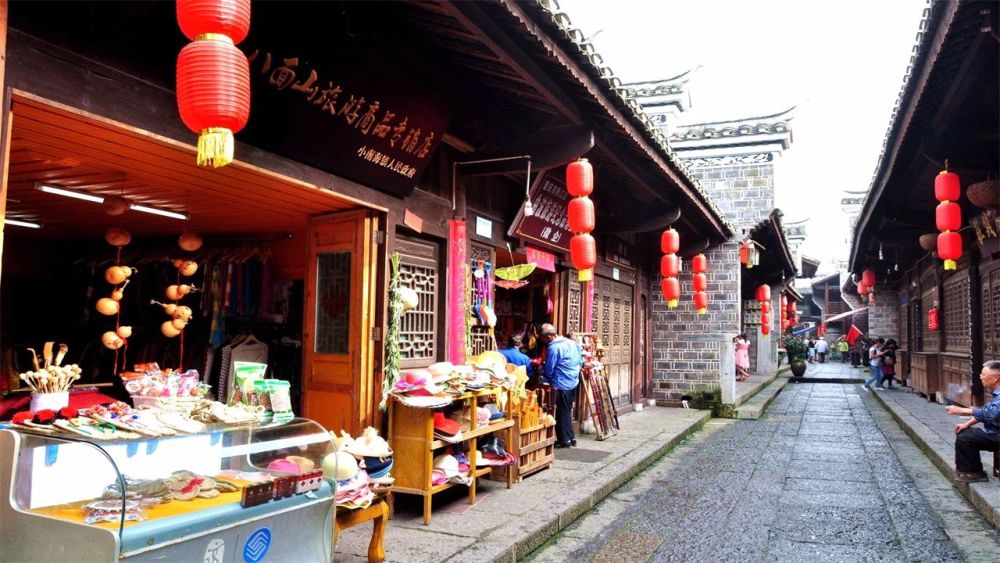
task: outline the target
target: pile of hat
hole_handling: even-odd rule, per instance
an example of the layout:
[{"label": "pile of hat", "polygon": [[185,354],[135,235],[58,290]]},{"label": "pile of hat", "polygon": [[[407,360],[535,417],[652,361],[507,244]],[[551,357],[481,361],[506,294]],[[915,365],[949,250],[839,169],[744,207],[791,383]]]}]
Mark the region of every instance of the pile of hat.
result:
[{"label": "pile of hat", "polygon": [[368,508],[376,495],[371,491],[369,476],[365,471],[361,471],[357,461],[353,455],[343,450],[327,455],[322,462],[324,477],[335,481],[335,502],[337,506],[349,509]]},{"label": "pile of hat", "polygon": [[468,456],[465,452],[456,451],[449,453],[444,453],[434,458],[433,462],[432,477],[431,481],[433,485],[439,485],[448,482],[463,484],[468,484],[469,480],[470,468]]},{"label": "pile of hat", "polygon": [[360,465],[368,475],[375,488],[391,486],[395,479],[389,475],[394,463],[393,453],[387,442],[382,438],[374,428],[368,426],[359,437],[345,443],[345,451],[353,455]]},{"label": "pile of hat", "polygon": [[394,397],[409,406],[435,408],[446,405],[453,396],[472,391],[496,389],[508,389],[515,383],[515,376],[507,368],[507,362],[500,352],[490,351],[479,355],[469,365],[454,365],[449,362],[439,362],[426,369],[407,370],[401,373],[393,390]]}]

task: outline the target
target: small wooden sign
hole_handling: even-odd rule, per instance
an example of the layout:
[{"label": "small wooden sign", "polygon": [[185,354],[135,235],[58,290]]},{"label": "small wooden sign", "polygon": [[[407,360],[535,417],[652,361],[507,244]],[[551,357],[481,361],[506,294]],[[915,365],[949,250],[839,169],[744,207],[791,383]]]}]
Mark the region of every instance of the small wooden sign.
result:
[{"label": "small wooden sign", "polygon": [[423,220],[408,209],[404,209],[403,224],[418,233],[422,233]]},{"label": "small wooden sign", "polygon": [[927,322],[928,330],[933,331],[939,331],[939,319],[938,308],[935,307],[928,310],[927,313]]}]

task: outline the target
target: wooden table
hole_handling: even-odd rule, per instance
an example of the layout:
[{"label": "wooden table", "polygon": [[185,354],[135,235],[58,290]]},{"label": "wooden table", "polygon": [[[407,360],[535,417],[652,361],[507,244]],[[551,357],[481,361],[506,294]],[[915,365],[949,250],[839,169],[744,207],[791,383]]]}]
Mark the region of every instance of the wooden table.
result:
[{"label": "wooden table", "polygon": [[368,521],[373,521],[373,532],[369,543],[368,556],[368,562],[379,563],[385,560],[383,542],[387,522],[389,515],[389,504],[387,500],[388,493],[379,493],[370,506],[362,509],[348,510],[337,509],[334,527],[334,544],[335,546],[340,532]]}]

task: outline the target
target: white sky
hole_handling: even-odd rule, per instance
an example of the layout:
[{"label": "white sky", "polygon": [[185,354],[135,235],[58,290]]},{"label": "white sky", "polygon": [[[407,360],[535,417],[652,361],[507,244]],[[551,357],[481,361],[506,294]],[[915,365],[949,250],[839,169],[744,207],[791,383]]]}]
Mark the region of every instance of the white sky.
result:
[{"label": "white sky", "polygon": [[608,66],[625,82],[668,78],[702,64],[689,83],[692,109],[681,116],[681,124],[773,114],[797,105],[792,125],[793,142],[776,167],[776,202],[789,222],[809,218],[803,254],[822,260],[820,272],[833,272],[833,259],[846,259],[849,249],[848,219],[840,210],[841,190],[868,190],[916,36],[925,0],[638,0],[559,0],[560,9],[569,15],[573,25],[589,36],[601,31],[592,41]]}]

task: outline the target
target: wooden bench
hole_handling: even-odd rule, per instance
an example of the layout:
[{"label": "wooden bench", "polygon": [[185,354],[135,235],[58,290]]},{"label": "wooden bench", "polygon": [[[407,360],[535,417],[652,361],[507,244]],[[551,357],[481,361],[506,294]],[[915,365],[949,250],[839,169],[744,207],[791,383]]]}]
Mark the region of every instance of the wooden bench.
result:
[{"label": "wooden bench", "polygon": [[389,504],[387,500],[388,495],[383,493],[378,495],[369,507],[361,509],[351,510],[337,509],[334,527],[334,547],[341,531],[348,529],[369,521],[373,521],[373,529],[368,551],[368,562],[373,563],[381,563],[385,558],[383,543],[387,521],[389,517]]}]

